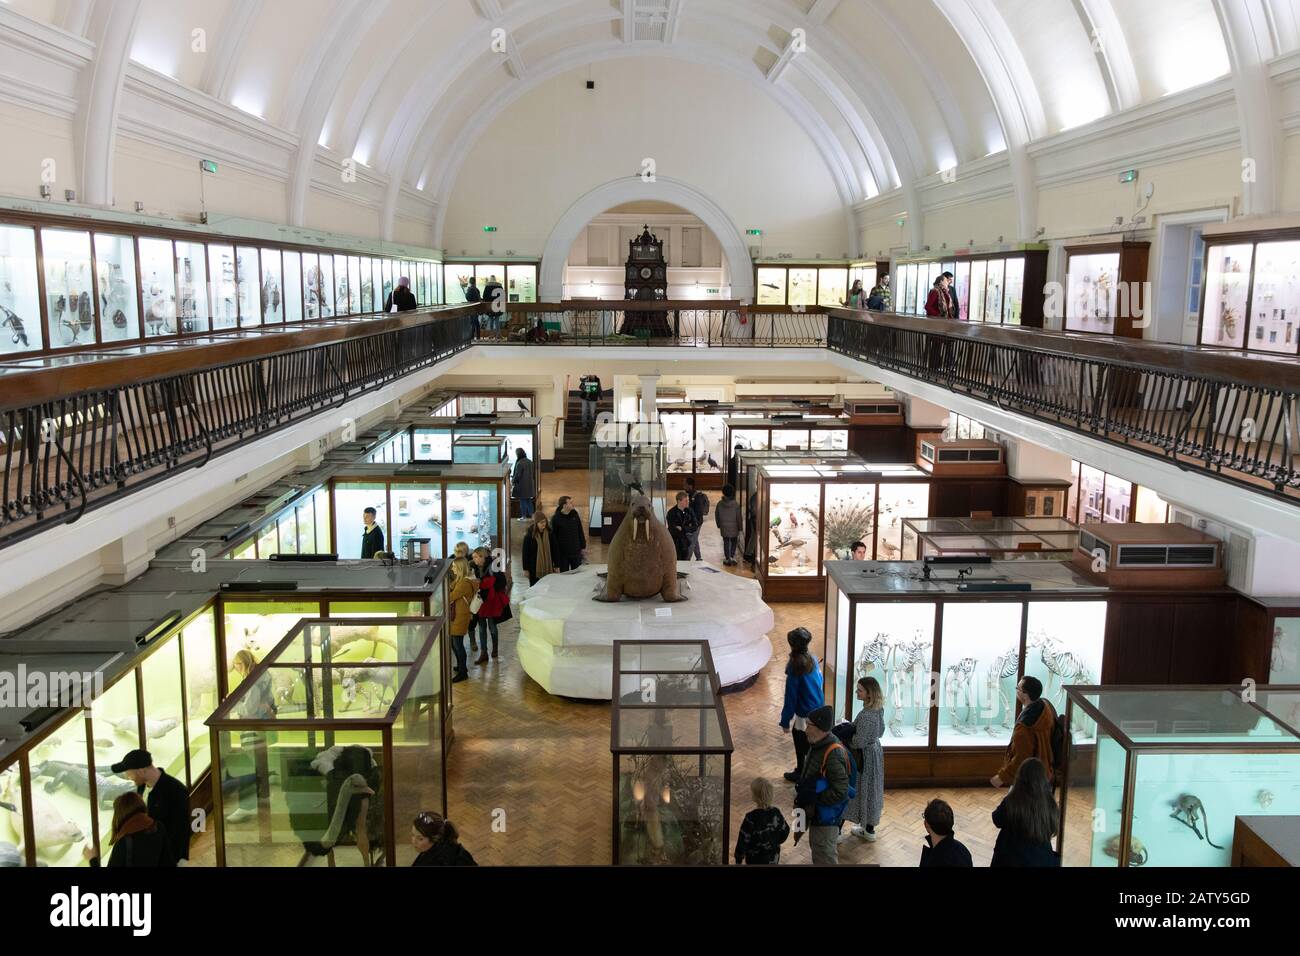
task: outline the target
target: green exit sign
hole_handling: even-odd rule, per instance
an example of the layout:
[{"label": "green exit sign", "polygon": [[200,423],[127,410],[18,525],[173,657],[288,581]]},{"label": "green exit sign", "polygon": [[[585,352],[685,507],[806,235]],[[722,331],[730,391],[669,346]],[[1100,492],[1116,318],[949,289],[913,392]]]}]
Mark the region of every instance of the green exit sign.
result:
[{"label": "green exit sign", "polygon": [[1119,175],[1119,183],[1128,183],[1133,182],[1137,179],[1138,171],[1134,169],[1122,171]]},{"label": "green exit sign", "polygon": [[484,226],[482,230],[486,233],[494,233],[498,230],[496,226]]},{"label": "green exit sign", "polygon": [[201,160],[200,165],[203,172],[215,174],[218,170],[218,166],[217,162],[209,160]]},{"label": "green exit sign", "polygon": [[720,294],[720,288],[706,288],[706,294]]},{"label": "green exit sign", "polygon": [[747,229],[746,232],[747,235],[756,236],[762,236],[762,229]]}]

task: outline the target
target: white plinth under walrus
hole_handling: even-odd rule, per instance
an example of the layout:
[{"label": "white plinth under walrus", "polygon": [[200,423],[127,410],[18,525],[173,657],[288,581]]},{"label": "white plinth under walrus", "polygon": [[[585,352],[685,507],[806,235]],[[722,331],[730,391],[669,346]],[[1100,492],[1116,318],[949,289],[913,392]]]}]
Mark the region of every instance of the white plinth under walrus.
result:
[{"label": "white plinth under walrus", "polygon": [[520,625],[517,653],[527,674],[551,694],[586,699],[610,699],[612,688],[612,644],[616,640],[708,641],[722,686],[738,685],[757,674],[773,656],[767,633],[774,627],[774,612],[762,601],[760,585],[755,580],[725,573],[704,563],[681,561],[677,569],[689,575],[684,581],[686,601],[666,603],[659,597],[610,603],[591,600],[602,583],[606,565],[588,564],[567,573],[547,575],[524,593],[519,613]]}]

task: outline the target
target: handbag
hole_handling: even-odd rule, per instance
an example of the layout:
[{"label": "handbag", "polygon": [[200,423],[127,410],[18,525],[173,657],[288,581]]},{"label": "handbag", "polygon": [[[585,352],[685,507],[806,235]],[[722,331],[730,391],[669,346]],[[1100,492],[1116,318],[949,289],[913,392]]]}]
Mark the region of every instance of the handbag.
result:
[{"label": "handbag", "polygon": [[478,614],[484,602],[480,592],[475,594],[474,598],[469,602],[469,609],[471,614]]}]

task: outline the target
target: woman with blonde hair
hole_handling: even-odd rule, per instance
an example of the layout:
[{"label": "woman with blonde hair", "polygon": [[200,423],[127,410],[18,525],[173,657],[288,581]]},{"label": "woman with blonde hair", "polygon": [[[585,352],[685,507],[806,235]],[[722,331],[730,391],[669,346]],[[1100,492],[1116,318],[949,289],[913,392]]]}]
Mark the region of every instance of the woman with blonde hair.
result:
[{"label": "woman with blonde hair", "polygon": [[465,636],[469,631],[473,615],[470,608],[470,604],[478,588],[477,582],[472,573],[470,562],[466,558],[458,557],[451,561],[451,581],[448,598],[449,630],[456,667],[452,682],[460,682],[468,678]]},{"label": "woman with blonde hair", "polygon": [[883,806],[884,783],[883,778],[883,752],[881,741],[885,728],[883,712],[885,700],[880,685],[874,677],[862,677],[857,683],[856,696],[863,706],[854,719],[854,731],[849,745],[859,770],[856,794],[846,809],[844,819],[854,824],[849,832],[841,835],[838,840],[843,843],[852,835],[873,843],[876,839],[875,827],[879,824]]},{"label": "woman with blonde hair", "polygon": [[555,557],[557,550],[554,532],[545,513],[540,510],[534,513],[526,530],[522,550],[523,566],[528,578],[530,587],[543,577],[556,570]]}]

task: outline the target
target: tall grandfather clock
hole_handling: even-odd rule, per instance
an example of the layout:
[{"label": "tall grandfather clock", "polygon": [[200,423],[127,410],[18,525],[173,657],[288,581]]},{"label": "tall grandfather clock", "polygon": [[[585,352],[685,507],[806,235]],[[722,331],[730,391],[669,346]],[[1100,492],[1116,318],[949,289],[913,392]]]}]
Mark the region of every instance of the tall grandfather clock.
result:
[{"label": "tall grandfather clock", "polygon": [[[667,300],[667,265],[663,252],[663,241],[651,234],[647,223],[638,238],[629,241],[629,253],[625,268],[625,299],[640,301]],[[672,336],[665,311],[625,311],[625,319],[620,333],[631,335],[648,331],[651,336]]]}]

